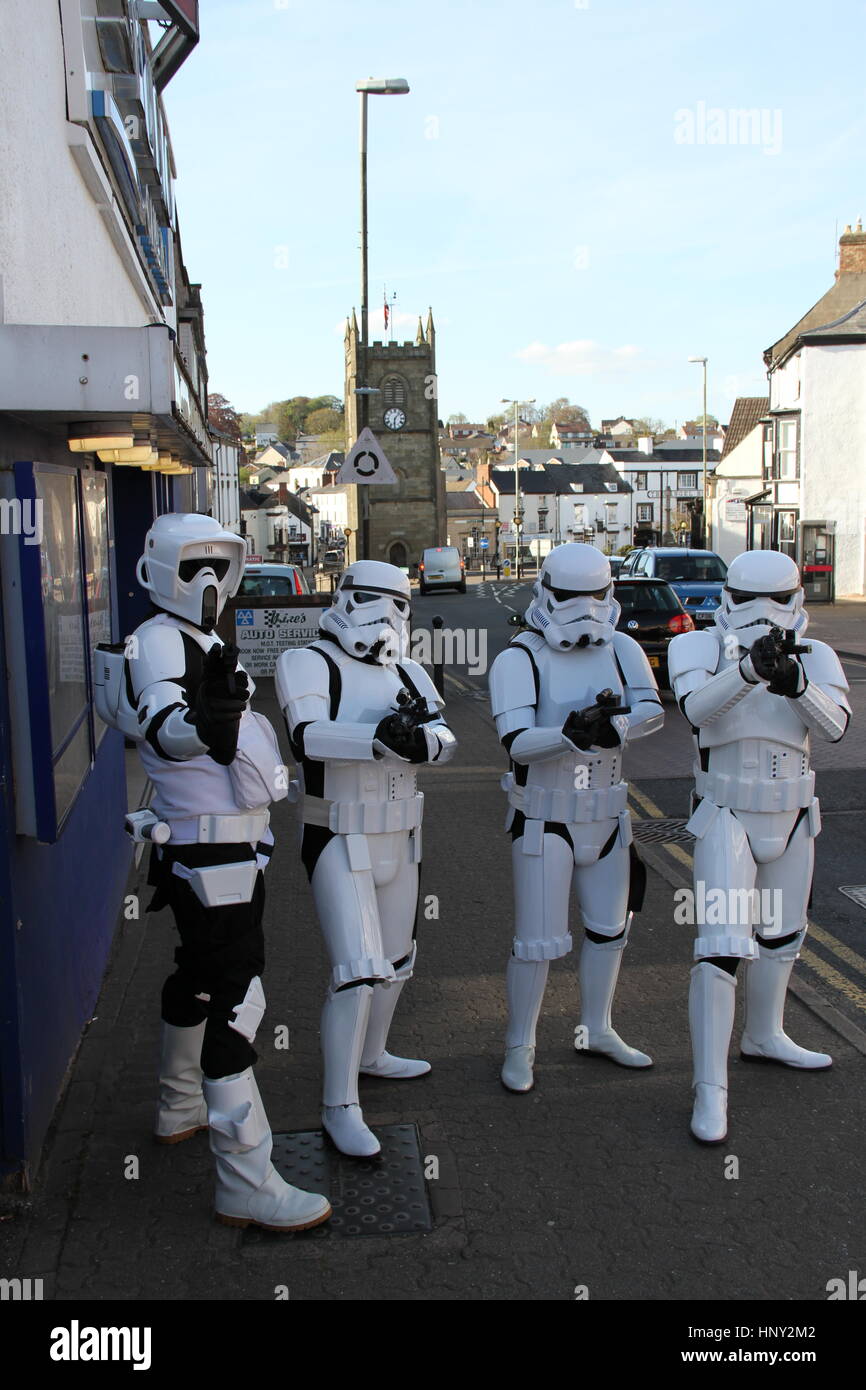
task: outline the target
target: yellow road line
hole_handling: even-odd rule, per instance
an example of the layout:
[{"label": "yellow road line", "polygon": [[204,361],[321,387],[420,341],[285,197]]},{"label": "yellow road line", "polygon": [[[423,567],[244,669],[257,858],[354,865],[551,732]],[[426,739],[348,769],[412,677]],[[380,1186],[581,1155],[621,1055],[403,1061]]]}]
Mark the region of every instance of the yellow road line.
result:
[{"label": "yellow road line", "polygon": [[[833,988],[842,994],[858,1008],[866,1012],[866,992],[838,972],[830,965],[808,950],[802,950],[800,959],[818,974]],[[812,925],[811,929],[818,939],[818,930]]]},{"label": "yellow road line", "polygon": [[[838,972],[821,958],[808,951],[802,951],[801,956],[816,972],[861,1008],[866,1008],[866,993]],[[866,958],[850,948],[825,929],[810,921],[809,930],[812,937],[859,974],[866,976]],[[663,813],[650,798],[630,784],[629,793],[643,810],[652,818],[663,818]],[[665,843],[662,847],[683,865],[691,869],[693,865],[693,856],[678,845]]]}]

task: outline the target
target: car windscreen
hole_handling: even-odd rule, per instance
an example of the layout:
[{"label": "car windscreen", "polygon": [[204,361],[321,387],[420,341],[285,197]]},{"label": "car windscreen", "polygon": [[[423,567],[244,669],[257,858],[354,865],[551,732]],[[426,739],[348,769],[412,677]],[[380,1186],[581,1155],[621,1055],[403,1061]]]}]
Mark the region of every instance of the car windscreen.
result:
[{"label": "car windscreen", "polygon": [[683,581],[688,582],[723,582],[726,576],[727,570],[723,562],[716,555],[693,555],[685,554],[681,556],[657,556],[655,564],[656,576],[669,582]]},{"label": "car windscreen", "polygon": [[666,583],[640,583],[630,584],[615,585],[614,596],[622,610],[623,616],[640,612],[673,612],[681,610],[681,606],[675,594]]},{"label": "car windscreen", "polygon": [[242,581],[239,591],[240,596],[273,597],[293,596],[296,592],[291,576],[281,576],[260,575],[245,577]]}]

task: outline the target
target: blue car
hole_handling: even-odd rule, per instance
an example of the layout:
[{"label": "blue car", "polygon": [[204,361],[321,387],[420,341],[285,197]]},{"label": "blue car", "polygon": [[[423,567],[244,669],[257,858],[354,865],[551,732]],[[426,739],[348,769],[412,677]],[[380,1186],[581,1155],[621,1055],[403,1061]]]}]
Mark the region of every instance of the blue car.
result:
[{"label": "blue car", "polygon": [[633,577],[657,578],[669,583],[698,627],[707,625],[713,621],[727,573],[727,566],[718,555],[710,551],[676,547],[644,547],[628,555],[620,573],[620,578]]}]

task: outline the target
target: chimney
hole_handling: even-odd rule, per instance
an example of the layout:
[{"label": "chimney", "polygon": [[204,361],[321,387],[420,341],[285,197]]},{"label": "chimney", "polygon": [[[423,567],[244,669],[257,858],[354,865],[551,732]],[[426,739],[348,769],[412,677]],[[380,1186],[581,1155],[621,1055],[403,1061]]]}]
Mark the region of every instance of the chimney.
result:
[{"label": "chimney", "polygon": [[642,436],[638,438],[638,450],[647,455],[652,455],[653,451],[654,443],[652,436]]},{"label": "chimney", "polygon": [[837,281],[842,275],[851,274],[866,273],[866,233],[863,229],[862,220],[858,220],[856,228],[853,232],[851,226],[847,225],[839,241],[839,265],[836,275]]}]

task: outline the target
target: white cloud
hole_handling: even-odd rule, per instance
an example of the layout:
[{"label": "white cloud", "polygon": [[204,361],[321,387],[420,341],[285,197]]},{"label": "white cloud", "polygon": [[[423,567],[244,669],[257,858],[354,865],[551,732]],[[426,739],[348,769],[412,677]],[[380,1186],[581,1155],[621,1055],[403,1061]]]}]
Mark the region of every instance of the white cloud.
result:
[{"label": "white cloud", "polygon": [[537,341],[517,352],[515,356],[528,363],[543,366],[553,375],[574,375],[617,374],[647,367],[647,363],[641,356],[641,349],[636,345],[628,344],[615,348],[610,348],[589,339],[561,343],[553,348]]}]

